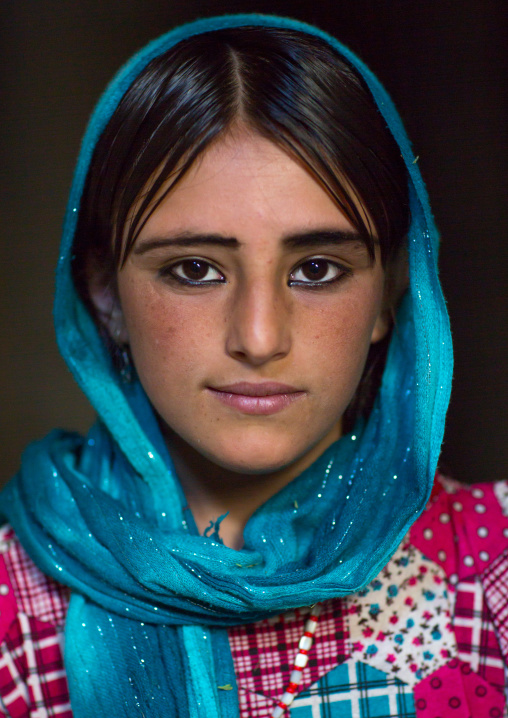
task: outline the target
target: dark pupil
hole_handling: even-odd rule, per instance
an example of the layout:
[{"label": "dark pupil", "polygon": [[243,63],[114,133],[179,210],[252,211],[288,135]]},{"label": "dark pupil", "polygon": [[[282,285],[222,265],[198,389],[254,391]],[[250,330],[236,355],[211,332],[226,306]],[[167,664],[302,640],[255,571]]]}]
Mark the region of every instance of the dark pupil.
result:
[{"label": "dark pupil", "polygon": [[328,268],[326,260],[311,260],[302,265],[302,270],[307,279],[313,280],[313,281],[321,279],[325,277],[327,273]]},{"label": "dark pupil", "polygon": [[208,269],[208,265],[204,262],[196,260],[187,260],[182,263],[182,267],[185,275],[192,280],[198,281],[202,279],[206,276]]}]

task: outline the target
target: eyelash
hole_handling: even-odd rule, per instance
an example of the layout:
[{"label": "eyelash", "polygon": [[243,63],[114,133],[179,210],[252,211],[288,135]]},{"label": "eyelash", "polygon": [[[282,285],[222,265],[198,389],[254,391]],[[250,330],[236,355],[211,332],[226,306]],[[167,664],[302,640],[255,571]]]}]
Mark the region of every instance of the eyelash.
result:
[{"label": "eyelash", "polygon": [[[175,281],[177,283],[189,286],[198,287],[220,284],[224,283],[225,279],[221,273],[210,263],[197,257],[190,257],[187,259],[179,261],[164,267],[159,270],[159,274],[163,279]],[[193,280],[180,276],[175,273],[175,268],[191,262],[195,262],[215,271],[222,278],[211,280]]]},{"label": "eyelash", "polygon": [[316,256],[307,259],[299,264],[291,273],[290,277],[305,266],[313,263],[324,262],[327,266],[327,270],[325,276],[330,272],[330,268],[333,268],[336,272],[335,276],[330,279],[322,279],[319,281],[314,281],[310,280],[306,281],[291,279],[288,282],[288,286],[296,286],[301,288],[317,290],[326,288],[344,279],[353,273],[350,269],[334,261],[322,257]]},{"label": "eyelash", "polygon": [[[288,286],[295,286],[301,288],[317,290],[326,288],[338,282],[351,275],[352,270],[334,261],[322,257],[316,256],[305,260],[295,267],[290,274],[290,278],[288,281]],[[159,270],[159,275],[164,279],[176,282],[182,285],[196,287],[201,287],[213,285],[222,284],[226,282],[224,276],[209,262],[196,257],[190,257],[190,258],[176,262]],[[333,278],[319,281],[291,279],[291,276],[312,262],[325,262],[327,266],[327,271],[325,275],[329,273],[330,268],[334,268],[337,273]],[[220,275],[220,279],[204,280],[192,280],[175,273],[175,268],[180,267],[184,264],[195,262],[205,266],[202,268],[207,268],[207,274],[210,269]]]}]

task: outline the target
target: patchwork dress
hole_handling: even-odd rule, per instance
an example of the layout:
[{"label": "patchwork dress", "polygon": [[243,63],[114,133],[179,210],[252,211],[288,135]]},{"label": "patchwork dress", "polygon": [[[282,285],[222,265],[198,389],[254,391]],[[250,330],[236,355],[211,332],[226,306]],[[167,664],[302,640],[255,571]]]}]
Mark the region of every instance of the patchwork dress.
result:
[{"label": "patchwork dress", "polygon": [[[465,486],[438,476],[428,506],[378,577],[357,594],[324,602],[301,686],[285,718],[500,718],[508,716],[505,696],[508,656],[508,482]],[[63,627],[69,599],[68,589],[42,574],[29,558],[8,525],[0,531],[0,715],[14,718],[56,716],[67,718],[72,716],[63,658]],[[220,685],[220,690],[238,690],[241,718],[269,718],[289,683],[291,670],[310,607],[259,622],[229,629],[229,638],[238,686]]]}]

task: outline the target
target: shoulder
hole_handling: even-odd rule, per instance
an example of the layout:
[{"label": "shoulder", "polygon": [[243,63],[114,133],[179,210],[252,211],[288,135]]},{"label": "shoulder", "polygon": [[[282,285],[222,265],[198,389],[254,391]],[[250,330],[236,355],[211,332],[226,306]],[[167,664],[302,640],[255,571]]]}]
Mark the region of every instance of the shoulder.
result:
[{"label": "shoulder", "polygon": [[63,664],[63,626],[69,602],[69,590],[43,574],[35,565],[24,550],[10,526],[5,526],[0,529],[0,715],[19,716],[31,715],[33,709],[51,707],[64,718],[71,717],[66,679]]}]

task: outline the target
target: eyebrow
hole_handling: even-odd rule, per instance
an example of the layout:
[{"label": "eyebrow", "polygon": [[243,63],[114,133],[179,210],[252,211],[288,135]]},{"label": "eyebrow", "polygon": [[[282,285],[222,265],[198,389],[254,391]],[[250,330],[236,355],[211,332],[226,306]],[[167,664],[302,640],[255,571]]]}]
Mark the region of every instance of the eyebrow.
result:
[{"label": "eyebrow", "polygon": [[151,238],[135,244],[133,251],[134,254],[143,254],[153,250],[172,246],[177,247],[218,246],[236,249],[241,246],[237,239],[232,237],[227,237],[217,234],[206,234],[185,232],[180,234]]},{"label": "eyebrow", "polygon": [[[143,254],[150,251],[168,247],[180,247],[187,248],[191,247],[218,246],[236,250],[242,246],[237,238],[214,234],[184,232],[179,234],[149,238],[136,244],[133,250],[134,254]],[[310,249],[325,246],[335,246],[348,243],[357,244],[367,249],[365,240],[358,231],[329,230],[325,229],[290,234],[283,237],[282,242],[283,246],[288,249]]]},{"label": "eyebrow", "polygon": [[356,230],[347,231],[337,230],[312,230],[312,231],[288,235],[283,238],[283,244],[286,248],[293,249],[310,249],[317,246],[333,246],[350,243],[362,245],[363,248],[367,245],[364,239]]}]

